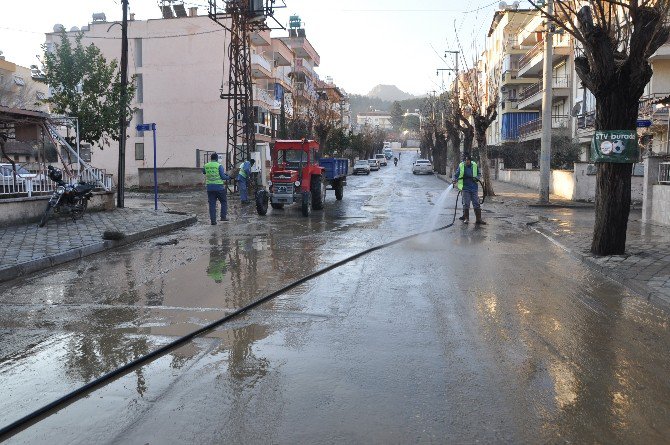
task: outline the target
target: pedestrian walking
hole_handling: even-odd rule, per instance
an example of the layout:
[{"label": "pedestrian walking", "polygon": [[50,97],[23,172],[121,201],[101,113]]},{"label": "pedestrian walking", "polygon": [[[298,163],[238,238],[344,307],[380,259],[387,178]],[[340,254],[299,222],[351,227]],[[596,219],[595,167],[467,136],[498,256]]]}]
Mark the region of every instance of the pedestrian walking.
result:
[{"label": "pedestrian walking", "polygon": [[239,168],[239,172],[237,178],[240,194],[241,204],[249,204],[248,191],[248,182],[251,175],[251,168],[255,163],[255,159],[250,159],[240,164]]},{"label": "pedestrian walking", "polygon": [[210,157],[210,162],[206,163],[202,171],[205,175],[211,225],[216,225],[216,209],[217,201],[221,203],[220,221],[228,221],[227,214],[227,193],[225,185],[225,180],[231,180],[232,178],[226,174],[223,167],[218,161],[218,153],[213,153]]},{"label": "pedestrian walking", "polygon": [[469,223],[469,214],[470,202],[472,204],[476,218],[476,224],[487,224],[482,220],[481,211],[478,195],[478,187],[479,173],[477,163],[472,161],[471,155],[465,153],[463,162],[460,163],[458,168],[453,177],[453,184],[457,185],[462,194],[463,215],[459,219],[465,223]]}]

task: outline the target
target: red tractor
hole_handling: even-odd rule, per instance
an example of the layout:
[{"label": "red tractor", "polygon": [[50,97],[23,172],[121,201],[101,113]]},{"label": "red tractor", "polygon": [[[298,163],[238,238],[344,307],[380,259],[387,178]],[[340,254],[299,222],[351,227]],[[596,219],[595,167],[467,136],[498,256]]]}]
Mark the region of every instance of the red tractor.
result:
[{"label": "red tractor", "polygon": [[348,159],[320,158],[319,147],[317,141],[302,139],[304,140],[277,140],[272,149],[272,168],[270,173],[269,190],[259,190],[256,195],[256,207],[259,215],[266,215],[269,202],[273,209],[282,209],[285,205],[289,205],[297,202],[301,204],[303,216],[309,216],[312,210],[323,210],[327,188],[335,191],[336,199],[341,201],[348,171]]}]

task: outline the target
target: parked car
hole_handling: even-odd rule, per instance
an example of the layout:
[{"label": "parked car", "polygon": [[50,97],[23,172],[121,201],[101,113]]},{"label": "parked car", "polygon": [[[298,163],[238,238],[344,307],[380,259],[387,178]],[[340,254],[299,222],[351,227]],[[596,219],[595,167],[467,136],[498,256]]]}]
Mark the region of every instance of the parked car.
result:
[{"label": "parked car", "polygon": [[378,159],[374,158],[373,159],[369,159],[368,162],[371,171],[376,171],[380,170],[380,163]]},{"label": "parked car", "polygon": [[387,166],[387,160],[386,156],[382,153],[378,153],[380,154],[375,154],[375,159],[376,159],[380,162],[380,166]]},{"label": "parked car", "polygon": [[[14,184],[14,174],[13,169],[11,164],[7,163],[0,163],[0,185],[9,186]],[[16,168],[16,183],[19,184],[25,183],[24,182],[29,179],[35,179],[37,175],[29,172],[28,170],[21,166],[17,165]]]},{"label": "parked car", "polygon": [[413,174],[433,174],[434,172],[432,164],[429,159],[419,159],[414,162],[412,169]]},{"label": "parked car", "polygon": [[368,161],[363,159],[364,160],[358,160],[354,165],[353,170],[353,174],[355,175],[361,173],[359,174],[364,174],[369,175],[371,169],[370,165]]},{"label": "parked car", "polygon": [[391,160],[389,159],[393,158],[393,151],[390,149],[386,149],[385,147],[384,152],[384,154],[387,160]]}]

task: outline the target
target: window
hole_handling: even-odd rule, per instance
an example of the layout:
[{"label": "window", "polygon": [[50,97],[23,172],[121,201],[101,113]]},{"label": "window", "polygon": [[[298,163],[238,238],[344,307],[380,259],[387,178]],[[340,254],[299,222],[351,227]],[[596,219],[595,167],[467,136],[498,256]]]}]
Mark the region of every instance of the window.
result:
[{"label": "window", "polygon": [[135,143],[135,160],[143,160],[145,159],[144,154],[144,143]]},{"label": "window", "polygon": [[14,77],[14,81],[16,85],[23,86],[25,86],[25,82],[23,78],[21,76],[15,75]]},{"label": "window", "polygon": [[137,74],[136,77],[136,98],[138,103],[143,103],[143,78],[142,74]]},{"label": "window", "polygon": [[[143,110],[141,109],[137,109],[139,110],[136,110],[135,118],[135,122],[136,126],[144,123],[143,116]],[[143,132],[137,131],[136,134],[137,137],[143,137]]]},{"label": "window", "polygon": [[46,95],[42,92],[39,92],[39,90],[36,94],[37,99],[40,100],[44,100],[46,99]]},{"label": "window", "polygon": [[143,59],[143,52],[142,39],[137,38],[139,39],[134,39],[135,45],[135,66],[138,67],[142,67]]}]

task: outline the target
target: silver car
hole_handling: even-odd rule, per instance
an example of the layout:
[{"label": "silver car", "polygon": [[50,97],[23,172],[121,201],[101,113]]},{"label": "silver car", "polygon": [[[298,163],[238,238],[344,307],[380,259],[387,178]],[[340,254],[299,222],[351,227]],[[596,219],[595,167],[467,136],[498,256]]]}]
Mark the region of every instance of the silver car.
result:
[{"label": "silver car", "polygon": [[353,168],[353,174],[355,175],[360,173],[363,174],[369,175],[370,173],[370,165],[367,160],[357,160]]},{"label": "silver car", "polygon": [[432,164],[429,159],[418,159],[413,163],[412,170],[413,174],[433,174],[434,172]]}]

